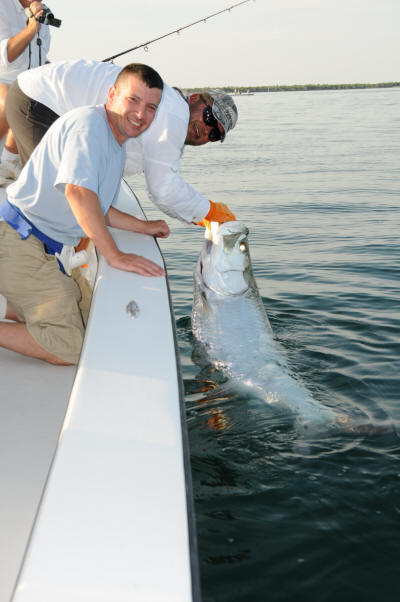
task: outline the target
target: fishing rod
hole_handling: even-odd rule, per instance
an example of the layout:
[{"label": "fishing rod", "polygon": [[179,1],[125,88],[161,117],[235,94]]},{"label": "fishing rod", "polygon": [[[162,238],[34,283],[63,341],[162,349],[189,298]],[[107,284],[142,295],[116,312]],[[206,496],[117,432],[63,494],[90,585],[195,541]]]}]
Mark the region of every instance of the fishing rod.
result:
[{"label": "fishing rod", "polygon": [[143,47],[146,52],[149,45],[155,42],[172,35],[175,34],[179,35],[181,31],[203,22],[206,23],[206,21],[212,18],[225,12],[229,12],[233,9],[252,0],[242,0],[242,1],[200,19],[170,32],[153,39],[134,47],[124,51],[102,60],[102,62],[108,62],[113,60],[123,55],[136,50]]}]

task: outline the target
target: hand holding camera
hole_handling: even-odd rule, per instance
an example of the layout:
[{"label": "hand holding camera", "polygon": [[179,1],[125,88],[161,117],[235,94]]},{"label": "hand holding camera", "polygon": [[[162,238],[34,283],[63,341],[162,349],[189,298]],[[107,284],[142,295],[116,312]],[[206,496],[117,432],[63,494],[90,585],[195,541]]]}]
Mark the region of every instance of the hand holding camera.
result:
[{"label": "hand holding camera", "polygon": [[41,24],[50,25],[56,27],[61,27],[61,20],[55,18],[52,12],[46,5],[39,1],[34,0],[26,10],[25,8],[25,12],[29,18],[34,17],[37,22]]}]

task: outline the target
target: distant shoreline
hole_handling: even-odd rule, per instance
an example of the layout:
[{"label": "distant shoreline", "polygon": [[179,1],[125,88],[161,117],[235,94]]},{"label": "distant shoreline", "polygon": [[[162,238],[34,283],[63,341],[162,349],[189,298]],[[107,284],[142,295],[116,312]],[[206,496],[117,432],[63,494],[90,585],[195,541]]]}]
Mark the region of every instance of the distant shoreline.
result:
[{"label": "distant shoreline", "polygon": [[[358,89],[379,88],[385,88],[400,87],[400,82],[383,82],[381,83],[364,83],[342,84],[307,84],[285,85],[245,86],[225,86],[218,88],[228,93],[239,95],[260,92],[303,91],[328,90]],[[200,91],[198,89],[184,88],[189,92]],[[211,88],[201,88],[200,90],[206,90]]]}]

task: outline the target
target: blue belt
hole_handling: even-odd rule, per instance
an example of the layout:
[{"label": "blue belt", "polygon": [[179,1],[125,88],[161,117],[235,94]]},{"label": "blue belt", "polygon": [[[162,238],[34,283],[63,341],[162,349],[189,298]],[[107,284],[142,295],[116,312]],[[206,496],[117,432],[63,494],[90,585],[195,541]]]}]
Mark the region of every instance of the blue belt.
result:
[{"label": "blue belt", "polygon": [[[15,229],[23,240],[27,238],[32,234],[41,241],[44,245],[46,253],[53,255],[58,252],[60,255],[64,245],[61,243],[47,236],[37,228],[24,215],[18,208],[13,205],[6,199],[0,206],[0,214],[9,225]],[[66,273],[61,262],[57,259],[60,269],[64,274]]]}]

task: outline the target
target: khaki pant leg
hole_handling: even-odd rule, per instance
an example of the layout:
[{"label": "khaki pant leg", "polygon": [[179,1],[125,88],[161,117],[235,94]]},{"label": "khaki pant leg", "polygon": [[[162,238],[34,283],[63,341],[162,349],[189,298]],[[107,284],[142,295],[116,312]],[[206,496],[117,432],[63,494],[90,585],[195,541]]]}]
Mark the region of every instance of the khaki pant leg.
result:
[{"label": "khaki pant leg", "polygon": [[89,283],[87,279],[81,273],[80,268],[75,268],[77,269],[72,270],[72,276],[79,287],[81,294],[81,299],[79,303],[79,306],[84,324],[86,326],[92,298],[92,288]]},{"label": "khaki pant leg", "polygon": [[12,227],[2,221],[0,225],[0,290],[6,297],[20,319],[25,322],[29,332],[38,344],[46,350],[65,362],[77,363],[83,342],[86,316],[82,315],[80,304],[86,314],[90,303],[90,293],[83,282],[81,288],[74,278],[66,276],[59,270],[58,263],[54,256],[45,253],[43,245],[34,235],[23,241]]}]

